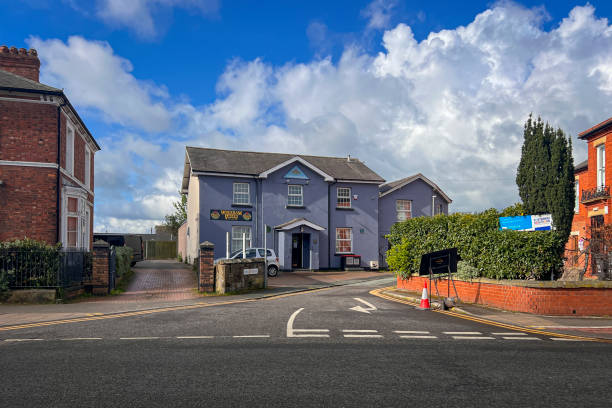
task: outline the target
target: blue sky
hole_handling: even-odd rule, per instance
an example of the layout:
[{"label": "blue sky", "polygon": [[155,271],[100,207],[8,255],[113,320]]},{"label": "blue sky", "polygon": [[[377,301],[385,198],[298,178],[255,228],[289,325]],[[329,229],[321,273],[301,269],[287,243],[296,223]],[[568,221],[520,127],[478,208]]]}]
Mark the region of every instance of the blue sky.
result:
[{"label": "blue sky", "polygon": [[357,156],[388,180],[421,172],[440,184],[454,200],[452,211],[473,211],[491,207],[503,207],[518,200],[514,179],[520,152],[521,127],[529,111],[537,114],[574,136],[576,160],[585,159],[584,143],[575,140],[576,133],[612,115],[612,29],[609,22],[612,6],[610,1],[573,2],[567,1],[473,2],[441,1],[289,1],[267,2],[210,0],[25,0],[0,3],[2,44],[37,48],[42,61],[41,81],[64,89],[103,149],[96,156],[96,229],[101,230],[144,231],[160,221],[177,196],[185,144],[210,147]]}]

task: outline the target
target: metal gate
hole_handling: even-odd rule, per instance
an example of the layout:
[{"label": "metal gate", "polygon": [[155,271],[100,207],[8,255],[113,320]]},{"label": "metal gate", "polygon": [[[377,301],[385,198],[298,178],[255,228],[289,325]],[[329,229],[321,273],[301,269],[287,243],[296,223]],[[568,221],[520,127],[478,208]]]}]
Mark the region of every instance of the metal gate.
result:
[{"label": "metal gate", "polygon": [[588,250],[590,254],[591,261],[590,264],[593,277],[596,276],[601,280],[612,280],[612,225],[601,225],[593,224],[588,227],[590,237]]},{"label": "metal gate", "polygon": [[109,294],[111,290],[115,288],[116,268],[116,251],[114,246],[111,246],[111,248],[109,254],[109,288]]}]

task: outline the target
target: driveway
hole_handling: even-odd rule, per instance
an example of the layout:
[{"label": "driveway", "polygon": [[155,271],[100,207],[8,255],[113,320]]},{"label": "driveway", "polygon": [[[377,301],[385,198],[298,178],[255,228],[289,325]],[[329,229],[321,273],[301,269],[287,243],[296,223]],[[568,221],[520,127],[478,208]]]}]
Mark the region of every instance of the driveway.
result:
[{"label": "driveway", "polygon": [[360,279],[366,279],[381,278],[393,276],[391,272],[377,272],[365,271],[310,271],[280,272],[278,277],[268,279],[268,286],[271,288],[286,288],[307,287],[315,285],[338,283],[351,280]]}]

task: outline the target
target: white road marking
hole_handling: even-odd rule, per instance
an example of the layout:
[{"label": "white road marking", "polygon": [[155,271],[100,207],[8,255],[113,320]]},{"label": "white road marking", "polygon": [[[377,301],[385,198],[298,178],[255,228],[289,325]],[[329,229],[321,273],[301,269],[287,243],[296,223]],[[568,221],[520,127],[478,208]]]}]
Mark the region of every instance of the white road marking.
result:
[{"label": "white road marking", "polygon": [[455,339],[461,339],[480,340],[495,340],[495,338],[494,337],[478,336],[452,336],[454,340]]},{"label": "white road marking", "polygon": [[353,298],[356,300],[364,304],[369,308],[365,308],[361,306],[356,306],[349,309],[352,310],[364,313],[370,314],[371,311],[374,311],[378,309],[373,305],[366,301],[360,298]]},{"label": "white road marking", "polygon": [[507,336],[527,336],[527,333],[517,332],[499,332],[497,333],[491,333],[492,335]]},{"label": "white road marking", "polygon": [[394,331],[394,333],[399,334],[428,334],[431,332],[427,331]]},{"label": "white road marking", "polygon": [[295,331],[302,331],[307,330],[312,332],[313,330],[320,331],[327,330],[325,329],[293,329],[293,325],[296,317],[305,308],[300,308],[293,313],[290,317],[287,323],[286,336],[289,338],[302,337],[300,338],[310,337],[308,338],[315,337],[323,337],[327,338],[330,336],[327,334],[296,334]]},{"label": "white road marking", "polygon": [[98,337],[94,337],[88,338],[83,337],[79,338],[63,338],[59,340],[66,341],[78,341],[95,340],[102,340],[102,338]]},{"label": "white road marking", "polygon": [[344,334],[344,337],[347,338],[381,338],[384,336],[377,334],[376,335],[370,334]]},{"label": "white road marking", "polygon": [[437,337],[438,336],[428,335],[401,335],[400,338],[405,339],[436,339]]},{"label": "white road marking", "polygon": [[215,337],[213,336],[178,336],[175,338],[180,339],[211,339]]},{"label": "white road marking", "polygon": [[344,329],[343,332],[348,333],[376,333],[379,331],[375,330],[365,329],[366,330],[358,329]]},{"label": "white road marking", "polygon": [[121,337],[120,340],[149,340],[158,339],[161,337]]},{"label": "white road marking", "polygon": [[560,338],[552,337],[551,340],[556,341],[564,341],[575,342],[586,341],[590,341],[588,340],[579,339],[567,338]]},{"label": "white road marking", "polygon": [[503,336],[502,338],[508,340],[541,340],[540,338],[532,337],[516,337],[512,336],[512,337],[507,336]]},{"label": "white road marking", "polygon": [[234,338],[268,338],[271,336],[269,335],[239,335],[235,336],[231,336]]},{"label": "white road marking", "polygon": [[452,335],[479,335],[483,333],[479,332],[443,332],[443,334]]},{"label": "white road marking", "polygon": [[42,341],[45,339],[35,338],[30,338],[28,339],[6,339],[3,341],[8,342],[20,342],[37,341]]},{"label": "white road marking", "polygon": [[293,332],[329,332],[329,329],[293,329]]}]

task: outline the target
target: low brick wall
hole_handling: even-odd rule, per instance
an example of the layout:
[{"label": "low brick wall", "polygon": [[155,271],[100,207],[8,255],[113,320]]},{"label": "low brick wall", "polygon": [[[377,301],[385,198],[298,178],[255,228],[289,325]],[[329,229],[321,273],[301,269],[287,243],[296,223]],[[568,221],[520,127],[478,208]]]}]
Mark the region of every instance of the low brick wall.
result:
[{"label": "low brick wall", "polygon": [[[612,314],[612,282],[604,281],[581,281],[577,282],[543,281],[499,281],[487,279],[480,279],[472,281],[454,281],[459,297],[462,302],[494,307],[511,311],[548,315],[604,316]],[[408,279],[398,277],[397,284],[398,289],[404,289],[421,293],[424,282],[429,278],[414,276]],[[441,296],[446,296],[449,282],[445,279],[439,279],[437,283],[437,290]],[[432,281],[431,294],[436,296],[436,287]],[[451,283],[450,292],[453,298],[455,292]]]},{"label": "low brick wall", "polygon": [[239,259],[223,260],[219,261],[215,267],[215,291],[220,294],[245,289],[265,288],[265,269],[264,258],[255,258],[253,259]]}]

